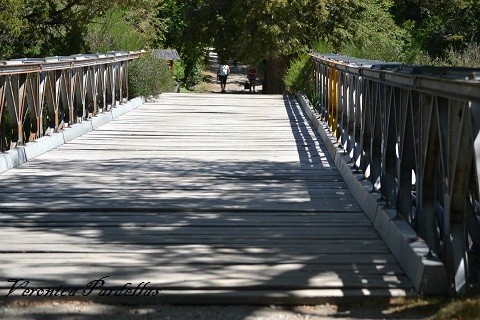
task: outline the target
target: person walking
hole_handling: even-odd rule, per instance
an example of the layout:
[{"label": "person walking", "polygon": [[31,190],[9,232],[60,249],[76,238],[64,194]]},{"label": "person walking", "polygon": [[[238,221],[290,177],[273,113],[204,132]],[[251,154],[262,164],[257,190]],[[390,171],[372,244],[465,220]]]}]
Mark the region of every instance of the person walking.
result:
[{"label": "person walking", "polygon": [[227,81],[228,76],[230,73],[230,68],[227,63],[222,63],[219,68],[217,75],[219,79],[221,87],[221,93],[225,93],[226,92],[225,89]]},{"label": "person walking", "polygon": [[254,67],[250,66],[247,76],[248,81],[249,79],[250,88],[250,92],[255,92],[256,79],[257,75],[257,71]]}]

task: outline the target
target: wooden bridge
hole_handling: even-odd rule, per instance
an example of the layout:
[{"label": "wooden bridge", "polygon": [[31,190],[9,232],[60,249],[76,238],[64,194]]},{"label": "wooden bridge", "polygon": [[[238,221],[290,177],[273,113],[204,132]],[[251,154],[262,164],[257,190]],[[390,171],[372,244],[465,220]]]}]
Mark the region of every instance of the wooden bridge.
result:
[{"label": "wooden bridge", "polygon": [[[345,56],[313,57],[316,71],[314,80],[321,101],[315,108],[301,96],[218,94],[163,94],[156,100],[141,104],[139,98],[127,103],[127,60],[138,57],[138,53],[58,59],[53,62],[23,61],[0,68],[0,125],[5,126],[5,109],[9,111],[18,146],[0,155],[0,260],[0,299],[28,299],[51,298],[107,300],[111,302],[200,303],[316,303],[348,298],[387,298],[422,293],[461,293],[474,289],[478,281],[480,237],[476,159],[478,126],[479,84],[475,77],[465,80],[444,80],[407,72],[396,64],[377,65],[363,61],[346,61]],[[49,113],[51,136],[39,138],[43,132],[44,111]],[[28,116],[32,125],[28,130],[33,141],[23,145],[28,136],[24,123]],[[2,131],[2,150],[6,149]]]},{"label": "wooden bridge", "polygon": [[[160,295],[152,298],[142,296],[136,301],[180,302],[293,303],[318,302],[328,298],[374,296],[402,296],[412,292],[412,285],[348,190],[319,136],[309,124],[295,99],[281,96],[245,95],[199,95],[165,94],[157,101],[145,104],[94,131],[1,175],[2,190],[0,250],[2,278],[30,280],[30,288],[70,287],[83,288],[91,281],[106,276],[105,287],[117,289],[128,283],[150,282],[148,288],[161,289]],[[13,284],[5,281],[1,285],[4,298]]]}]

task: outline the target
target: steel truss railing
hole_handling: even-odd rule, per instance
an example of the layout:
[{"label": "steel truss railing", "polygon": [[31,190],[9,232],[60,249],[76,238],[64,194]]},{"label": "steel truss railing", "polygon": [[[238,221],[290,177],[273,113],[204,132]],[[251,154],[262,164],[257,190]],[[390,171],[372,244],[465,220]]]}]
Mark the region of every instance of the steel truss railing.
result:
[{"label": "steel truss railing", "polygon": [[128,61],[139,57],[144,51],[136,52],[110,52],[105,54],[77,55],[61,57],[50,57],[42,59],[23,59],[0,61],[0,152],[36,139],[44,135],[46,128],[56,131],[88,117],[107,110],[128,99]]},{"label": "steel truss railing", "polygon": [[479,195],[478,183],[480,174],[480,69],[419,67],[415,67],[398,64],[364,60],[335,55],[311,54],[315,67],[315,78],[319,101],[316,107],[352,163],[355,170],[362,173],[373,185],[373,192],[379,192],[386,206],[397,210],[397,217],[408,221],[420,237],[424,239],[430,248],[427,258],[440,260],[444,263],[452,293],[464,293],[478,287],[480,270],[480,234]]}]

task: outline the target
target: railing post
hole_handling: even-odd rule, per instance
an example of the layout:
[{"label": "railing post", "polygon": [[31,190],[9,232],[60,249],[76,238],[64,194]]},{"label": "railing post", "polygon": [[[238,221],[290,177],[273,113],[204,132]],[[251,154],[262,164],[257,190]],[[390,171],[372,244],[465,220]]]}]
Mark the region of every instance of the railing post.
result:
[{"label": "railing post", "polygon": [[7,76],[6,97],[7,104],[14,133],[17,145],[23,145],[24,143],[23,121],[24,117],[26,94],[26,88],[27,74],[15,74]]},{"label": "railing post", "polygon": [[398,125],[400,126],[399,133],[399,158],[402,161],[398,161],[399,172],[398,181],[398,215],[402,217],[412,225],[414,224],[414,209],[416,212],[416,200],[414,200],[412,192],[412,172],[416,166],[415,153],[414,122],[412,109],[419,105],[413,103],[412,90],[401,89],[400,98],[400,117]]},{"label": "railing post", "polygon": [[480,172],[480,101],[472,101],[469,106],[471,117],[472,131],[471,135],[473,143],[473,149],[472,170],[474,174],[470,175],[469,198],[467,202],[467,208],[466,217],[467,229],[471,242],[468,251],[468,265],[471,285],[476,289],[480,288],[480,216],[479,212],[480,208],[480,190],[479,186]]},{"label": "railing post", "polygon": [[397,187],[396,183],[397,175],[397,158],[396,154],[397,138],[397,114],[398,94],[396,88],[386,85],[385,90],[384,113],[382,118],[383,124],[382,172],[382,185],[381,189],[382,195],[387,202],[387,205],[395,207],[397,202]]},{"label": "railing post", "polygon": [[359,74],[356,78],[355,85],[355,107],[353,135],[352,134],[353,155],[354,167],[357,171],[360,167],[360,164],[362,155],[362,151],[360,143],[362,134],[362,115],[364,107],[363,102],[364,94],[362,89],[364,84],[363,83],[363,77]]},{"label": "railing post", "polygon": [[7,147],[6,145],[5,118],[5,107],[6,99],[5,101],[6,85],[6,76],[0,76],[0,153],[5,151]]}]

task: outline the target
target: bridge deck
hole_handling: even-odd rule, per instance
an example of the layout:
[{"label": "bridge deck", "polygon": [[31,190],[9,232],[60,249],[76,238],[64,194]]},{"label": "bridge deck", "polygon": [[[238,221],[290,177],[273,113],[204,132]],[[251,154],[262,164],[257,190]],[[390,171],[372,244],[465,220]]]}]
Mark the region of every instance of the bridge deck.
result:
[{"label": "bridge deck", "polygon": [[[7,279],[29,279],[28,288],[77,288],[76,297],[81,298],[82,289],[91,281],[106,276],[103,288],[120,288],[129,282],[135,288],[143,282],[150,282],[141,294],[130,297],[109,295],[113,301],[123,302],[244,303],[314,303],[342,296],[395,296],[411,293],[411,284],[346,187],[319,137],[313,132],[295,101],[278,96],[246,95],[185,95],[165,94],[159,101],[146,104],[91,133],[77,139],[1,175],[0,254],[1,296],[5,297],[12,285]],[[148,288],[162,289],[157,297],[145,297]],[[104,292],[96,290],[87,297],[96,298]],[[23,294],[26,288],[19,288],[9,296]]]}]

